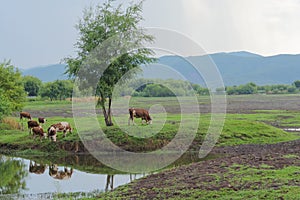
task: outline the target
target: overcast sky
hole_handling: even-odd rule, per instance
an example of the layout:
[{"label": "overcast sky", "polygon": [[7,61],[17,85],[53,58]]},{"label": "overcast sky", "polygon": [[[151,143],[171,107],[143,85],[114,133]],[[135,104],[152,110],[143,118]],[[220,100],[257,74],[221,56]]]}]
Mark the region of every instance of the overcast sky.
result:
[{"label": "overcast sky", "polygon": [[[177,31],[186,35],[195,41],[208,53],[240,51],[248,51],[266,56],[285,53],[296,54],[300,53],[300,0],[177,0],[146,0],[144,4],[144,26],[165,28]],[[82,15],[83,9],[91,4],[104,3],[104,0],[30,0],[23,1],[17,0],[2,0],[0,16],[0,62],[10,59],[15,66],[23,68],[29,68],[37,66],[59,63],[61,59],[69,55],[74,55],[74,44],[78,35],[77,31],[74,27]]]}]

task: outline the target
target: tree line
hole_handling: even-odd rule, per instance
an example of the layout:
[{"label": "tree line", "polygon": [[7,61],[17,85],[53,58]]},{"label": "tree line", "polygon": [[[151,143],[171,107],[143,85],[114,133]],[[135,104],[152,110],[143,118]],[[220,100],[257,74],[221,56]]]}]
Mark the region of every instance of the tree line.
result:
[{"label": "tree line", "polygon": [[36,77],[30,76],[24,76],[23,79],[23,83],[25,92],[26,92],[28,97],[38,97],[38,96],[45,100],[48,99],[52,101],[55,100],[64,100],[67,98],[71,98],[72,96],[73,88],[73,84],[72,80],[55,80],[57,81],[43,83],[41,80]]},{"label": "tree line", "polygon": [[298,81],[294,81],[291,85],[285,84],[264,85],[263,86],[255,85],[257,84],[251,82],[249,83],[236,86],[227,86],[225,89],[226,93],[229,95],[234,95],[253,94],[295,94],[300,92],[300,80],[296,80]]}]

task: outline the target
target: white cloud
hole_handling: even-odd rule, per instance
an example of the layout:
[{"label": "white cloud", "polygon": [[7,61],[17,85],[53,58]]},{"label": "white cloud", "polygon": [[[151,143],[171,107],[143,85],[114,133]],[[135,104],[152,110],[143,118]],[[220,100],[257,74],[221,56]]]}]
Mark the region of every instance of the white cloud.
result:
[{"label": "white cloud", "polygon": [[[144,4],[144,16],[146,20],[143,24],[144,26],[157,27],[172,29],[187,35],[204,47],[207,52],[234,51],[246,50],[265,55],[270,55],[282,53],[300,53],[300,11],[300,0],[248,0],[146,0]],[[41,2],[37,0],[18,1],[16,0],[6,0],[0,5],[4,8],[0,14],[1,33],[0,42],[0,62],[4,59],[12,59],[13,64],[18,66],[29,67],[60,62],[62,58],[73,53],[73,46],[78,36],[74,26],[78,20],[82,15],[82,10],[92,2],[94,4],[103,2],[107,0],[57,0]],[[118,2],[125,2],[120,0]]]},{"label": "white cloud", "polygon": [[210,52],[247,50],[267,55],[282,53],[300,53],[300,36],[300,24],[298,21],[300,18],[300,1],[296,0],[267,0],[263,1],[257,0],[224,0],[220,1],[214,0],[191,0],[187,1],[180,1],[183,7],[184,13],[182,17],[186,20],[182,30],[204,46]]}]

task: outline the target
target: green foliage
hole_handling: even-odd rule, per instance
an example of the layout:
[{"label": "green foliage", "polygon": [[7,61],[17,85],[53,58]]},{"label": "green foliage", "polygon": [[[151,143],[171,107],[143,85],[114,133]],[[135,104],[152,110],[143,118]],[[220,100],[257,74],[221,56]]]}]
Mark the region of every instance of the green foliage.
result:
[{"label": "green foliage", "polygon": [[192,84],[187,81],[170,79],[165,80],[161,79],[138,79],[133,82],[129,83],[125,90],[123,86],[123,91],[118,91],[122,96],[129,95],[143,97],[162,97],[185,96],[189,96],[197,94],[202,95],[207,95],[209,94],[209,90],[205,88],[202,88],[200,85],[196,84]]},{"label": "green foliage", "polygon": [[244,85],[234,86],[228,86],[226,87],[226,91],[228,95],[234,95],[253,94],[258,94],[256,93],[265,94],[294,94],[298,92],[299,92],[299,87],[297,87],[297,81],[296,81],[291,85],[281,84],[275,85],[271,85],[257,86],[256,84],[252,83],[248,83]]},{"label": "green foliage", "polygon": [[4,92],[0,87],[0,120],[5,116],[9,115],[12,111],[12,104],[9,100],[4,94]]},{"label": "green foliage", "polygon": [[48,98],[50,98],[51,101],[56,100],[63,100],[67,98],[72,97],[73,88],[73,84],[71,80],[57,80],[53,82],[49,82],[42,85],[41,91],[40,93],[41,97]]},{"label": "green foliage", "polygon": [[24,76],[23,79],[24,88],[28,95],[29,96],[38,96],[40,88],[41,88],[42,82],[41,80],[35,77],[31,76]]},{"label": "green foliage", "polygon": [[[144,42],[149,42],[153,41],[153,37],[145,33],[143,29],[139,27],[139,23],[143,20],[141,12],[142,10],[142,2],[138,4],[132,4],[126,9],[122,8],[122,4],[116,7],[112,5],[115,0],[110,0],[102,5],[98,5],[95,9],[91,8],[86,10],[83,17],[77,26],[79,33],[79,39],[76,44],[78,55],[74,58],[66,58],[67,68],[67,72],[70,77],[79,76],[80,79],[89,86],[98,83],[96,90],[96,94],[99,98],[98,104],[102,107],[107,126],[112,126],[111,115],[111,105],[113,88],[121,79],[125,81],[136,74],[140,65],[149,63],[154,61],[155,59],[148,57],[152,55],[152,51],[143,47]],[[84,67],[89,66],[86,73],[78,74],[85,63]],[[107,112],[105,103],[107,98],[109,99],[108,109]],[[96,76],[97,80],[90,78]],[[100,55],[94,54],[101,51]],[[99,55],[102,59],[98,59]],[[126,78],[123,77],[126,73]]]},{"label": "green foliage", "polygon": [[257,92],[257,88],[256,84],[252,83],[248,83],[248,84],[237,86],[229,87],[231,86],[226,87],[226,91],[228,95],[239,94],[239,95],[242,94],[256,94]]},{"label": "green foliage", "polygon": [[25,189],[26,187],[24,179],[28,172],[26,171],[25,170],[25,165],[19,160],[4,159],[1,155],[0,157],[0,174],[5,174],[5,176],[1,176],[0,183],[0,194],[11,194],[18,193],[21,189]]},{"label": "green foliage", "polygon": [[5,63],[0,63],[0,98],[0,118],[11,113],[13,111],[17,111],[22,109],[25,98],[26,95],[24,90],[23,85],[21,74],[15,67],[10,64],[10,62],[3,62]]},{"label": "green foliage", "polygon": [[171,90],[166,87],[162,85],[156,84],[150,84],[148,85],[147,85],[145,89],[143,91],[144,94],[142,95],[145,97],[162,97],[171,96],[175,96],[175,95]]},{"label": "green foliage", "polygon": [[296,80],[298,81],[294,81],[293,85],[295,85],[295,87],[299,89],[300,87],[300,80]]}]

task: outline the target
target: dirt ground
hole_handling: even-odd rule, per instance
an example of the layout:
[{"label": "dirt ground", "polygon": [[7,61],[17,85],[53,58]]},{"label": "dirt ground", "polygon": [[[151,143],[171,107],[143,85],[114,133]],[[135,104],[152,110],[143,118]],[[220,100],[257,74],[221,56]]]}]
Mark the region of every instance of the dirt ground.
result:
[{"label": "dirt ground", "polygon": [[[250,95],[240,96],[227,96],[226,101],[226,113],[250,113],[256,110],[285,110],[300,111],[300,95]],[[63,107],[65,108],[46,110],[30,110],[33,116],[39,116],[52,117],[56,116],[69,117],[73,117],[72,110],[72,105],[70,105]],[[180,109],[179,105],[173,102],[154,102],[150,97],[151,101],[141,104],[143,105],[162,104],[165,108],[167,113],[171,113],[175,114],[180,113]],[[201,113],[209,113],[211,110],[211,105],[209,102],[209,96],[208,99],[200,99],[199,106]],[[116,115],[121,114],[128,114],[128,110],[120,110],[116,109]],[[189,110],[189,102],[186,102],[186,107],[189,112],[193,107]],[[100,110],[97,110],[97,114],[101,115]],[[14,115],[18,116],[18,112]]]},{"label": "dirt ground", "polygon": [[[233,185],[230,180],[231,176],[222,176],[228,172],[230,167],[241,165],[259,169],[262,165],[267,166],[271,169],[281,169],[287,166],[300,166],[299,158],[300,156],[300,140],[269,145],[244,145],[233,147],[216,147],[210,154],[217,154],[219,158],[199,162],[147,176],[147,178],[141,179],[136,182],[130,184],[129,189],[122,193],[122,197],[130,197],[130,199],[152,199],[159,198],[163,194],[164,198],[173,198],[177,196],[181,190],[188,189],[192,192],[194,190],[217,191],[223,189],[227,189],[235,191],[257,188],[261,188],[276,189],[283,186],[300,186],[300,183],[296,181],[290,181],[285,183],[274,180],[270,180],[267,186],[262,182],[259,181],[254,183],[236,182]],[[217,182],[213,175],[217,175],[221,177]],[[190,194],[186,194],[186,198],[188,198]],[[234,170],[239,170],[238,167]]]}]

